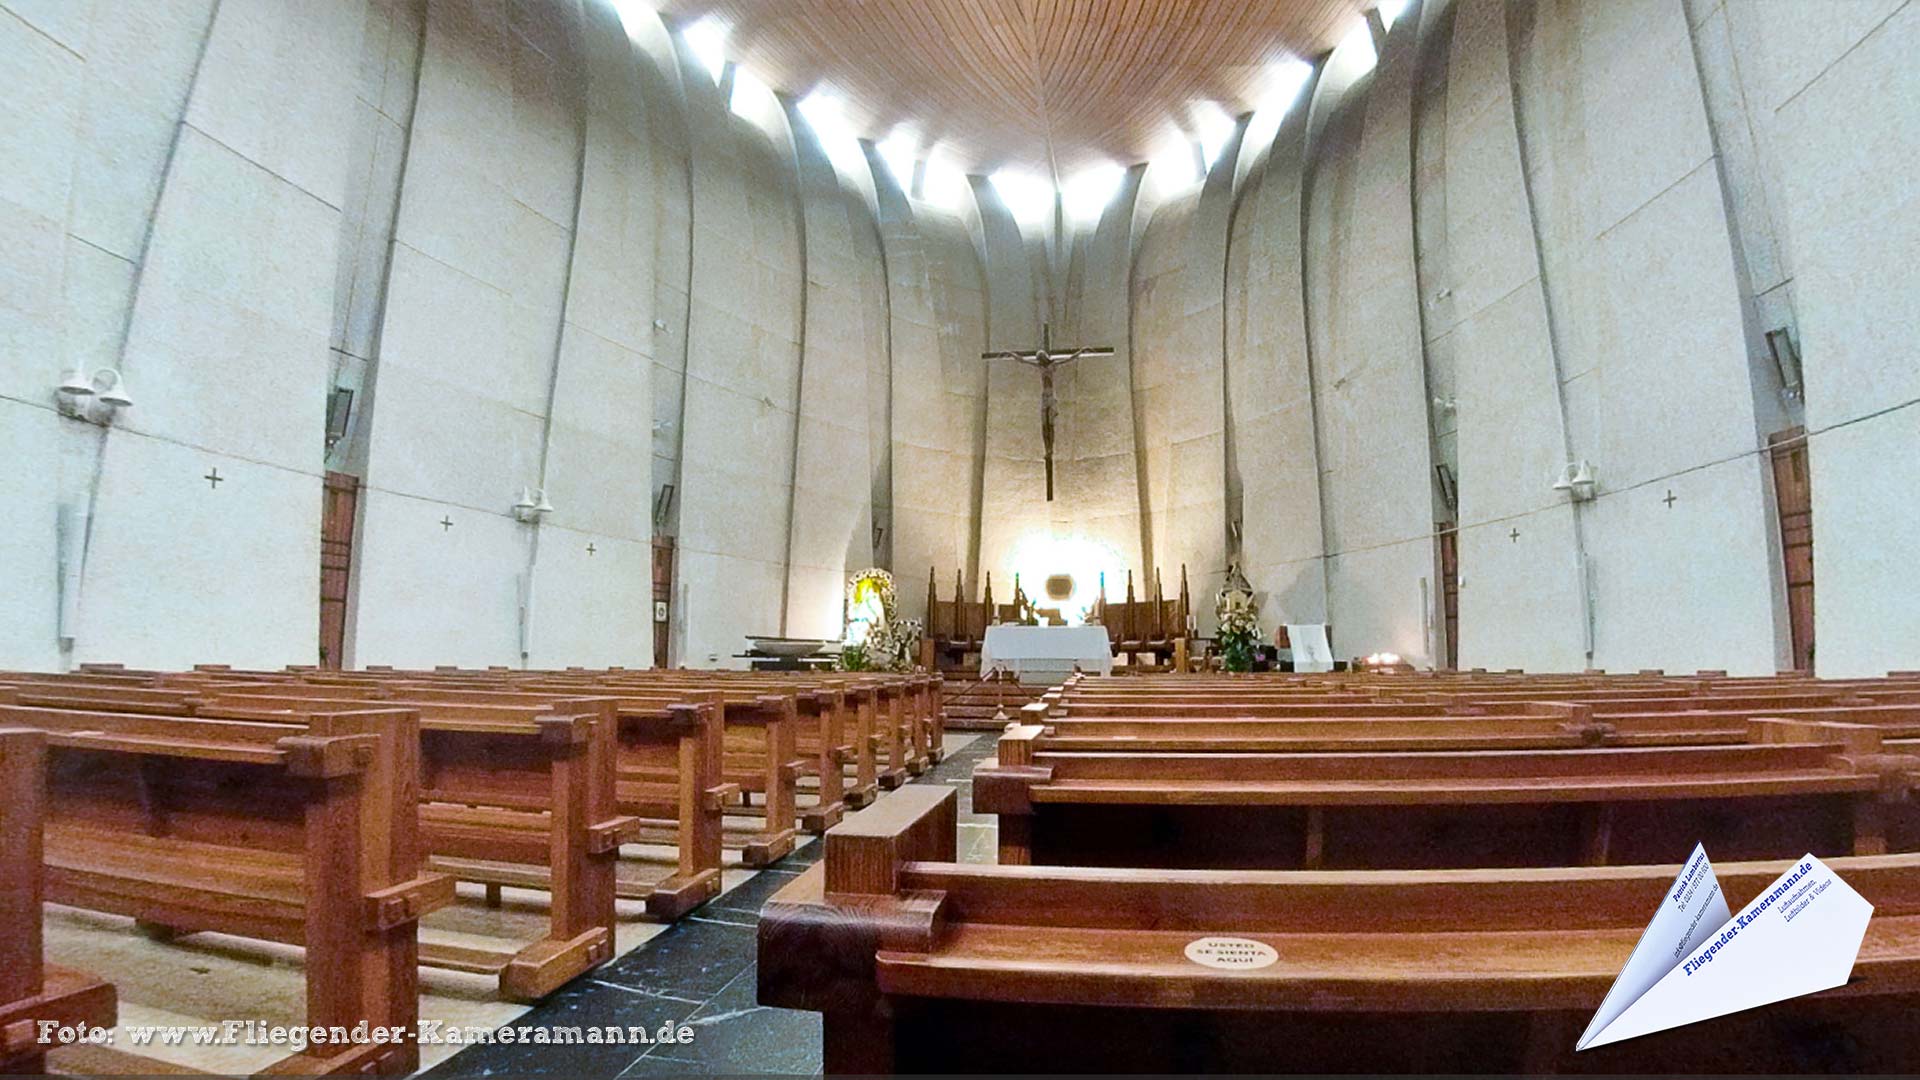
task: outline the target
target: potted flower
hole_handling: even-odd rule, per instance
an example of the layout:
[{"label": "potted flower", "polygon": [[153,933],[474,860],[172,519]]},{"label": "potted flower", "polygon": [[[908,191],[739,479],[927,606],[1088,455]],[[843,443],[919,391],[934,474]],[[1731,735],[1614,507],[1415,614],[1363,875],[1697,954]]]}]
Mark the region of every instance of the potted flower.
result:
[{"label": "potted flower", "polygon": [[1256,644],[1260,633],[1255,613],[1246,606],[1234,606],[1220,613],[1219,623],[1215,638],[1225,669],[1230,672],[1249,672],[1252,668]]}]

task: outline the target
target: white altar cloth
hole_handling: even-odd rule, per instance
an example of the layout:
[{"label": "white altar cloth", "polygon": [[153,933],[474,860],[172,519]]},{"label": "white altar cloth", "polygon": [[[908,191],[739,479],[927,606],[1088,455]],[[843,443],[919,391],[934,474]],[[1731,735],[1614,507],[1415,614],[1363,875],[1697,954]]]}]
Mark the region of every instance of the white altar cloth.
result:
[{"label": "white altar cloth", "polygon": [[1110,675],[1112,668],[1112,654],[1106,629],[1101,626],[1047,626],[995,625],[987,628],[981,650],[981,671],[983,675],[996,668],[1012,672],[1021,682],[1043,682],[1049,685],[1064,681],[1077,665],[1086,674]]}]

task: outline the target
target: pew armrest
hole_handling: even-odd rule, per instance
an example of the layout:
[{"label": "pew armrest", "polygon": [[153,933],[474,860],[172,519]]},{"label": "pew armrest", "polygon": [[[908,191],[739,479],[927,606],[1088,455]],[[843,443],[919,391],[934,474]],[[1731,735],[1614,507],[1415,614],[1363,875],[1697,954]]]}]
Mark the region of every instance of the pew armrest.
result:
[{"label": "pew armrest", "polygon": [[391,930],[417,920],[425,914],[450,904],[455,896],[454,879],[446,874],[426,873],[408,881],[371,892],[365,897],[368,929],[377,932]]},{"label": "pew armrest", "polygon": [[742,793],[739,784],[730,782],[716,785],[705,790],[702,801],[702,809],[709,811],[721,811]]},{"label": "pew armrest", "polygon": [[280,739],[277,746],[286,754],[287,770],[291,775],[316,779],[342,776],[363,770],[373,762],[378,751],[379,736],[374,734],[329,736],[296,735]]},{"label": "pew armrest", "polygon": [[976,812],[998,815],[1032,815],[1031,788],[1049,783],[1053,780],[1053,769],[1049,766],[1017,765],[992,765],[984,763],[975,769],[973,780],[973,802]]},{"label": "pew armrest", "polygon": [[587,830],[587,849],[592,854],[601,855],[617,851],[622,843],[637,841],[641,831],[641,823],[637,817],[623,815],[607,819],[589,826]]},{"label": "pew armrest", "polygon": [[1833,745],[1842,753],[1855,756],[1880,754],[1883,744],[1880,729],[1871,725],[1822,720],[1814,721],[1764,717],[1749,719],[1747,729],[1748,741],[1761,744],[1807,742]]},{"label": "pew armrest", "polygon": [[828,831],[824,841],[825,889],[828,895],[893,896],[903,864],[915,861],[955,861],[957,849],[957,797],[954,789],[945,785],[910,785],[850,816]]}]

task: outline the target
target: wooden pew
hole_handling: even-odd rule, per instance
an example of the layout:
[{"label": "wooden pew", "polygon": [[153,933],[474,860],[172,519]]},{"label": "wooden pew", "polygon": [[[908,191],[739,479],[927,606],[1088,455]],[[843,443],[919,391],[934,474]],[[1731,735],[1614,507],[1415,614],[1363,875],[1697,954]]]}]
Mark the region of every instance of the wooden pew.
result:
[{"label": "wooden pew", "polygon": [[1174,718],[1126,719],[1070,719],[1050,717],[1043,703],[1023,706],[1018,724],[1039,728],[1035,751],[1134,753],[1171,752],[1270,752],[1561,749],[1606,745],[1607,729],[1593,723],[1586,708],[1560,703],[1543,703],[1537,711],[1509,712],[1488,716],[1352,716],[1330,719],[1276,719],[1246,718],[1222,720]]},{"label": "wooden pew", "polygon": [[[303,724],[309,714],[373,707],[401,707],[420,716],[418,776],[406,789],[417,798],[420,835],[432,870],[488,885],[491,899],[503,884],[549,892],[549,931],[545,937],[513,951],[430,943],[419,950],[425,964],[497,977],[504,998],[535,1001],[612,956],[618,845],[637,834],[638,822],[617,814],[614,796],[614,721],[605,699],[441,700],[428,691],[261,681],[199,684],[192,690],[147,690],[124,706],[203,718]],[[25,687],[20,702],[57,708],[74,706],[60,687],[50,685],[39,692]],[[170,709],[162,696],[177,696]]]},{"label": "wooden pew", "polygon": [[[610,706],[599,698],[512,705],[432,701],[400,690],[391,700],[422,716],[419,816],[431,868],[468,881],[543,889],[550,894],[548,935],[515,951],[435,945],[421,949],[426,963],[497,976],[503,998],[536,1002],[580,974],[613,958],[616,866],[620,844],[638,836],[638,821],[617,811],[614,785],[615,723]],[[284,687],[273,693],[225,693],[210,687],[197,716],[263,718],[262,711],[303,714],[352,706],[349,696],[308,697]],[[338,694],[341,688],[321,687],[323,693]]]},{"label": "wooden pew", "polygon": [[[621,814],[632,815],[640,827],[621,839],[659,839],[676,847],[677,867],[667,878],[645,883],[617,877],[612,891],[618,898],[645,901],[649,915],[665,920],[675,920],[718,894],[721,884],[722,817],[725,805],[739,790],[722,780],[722,736],[725,704],[718,693],[695,692],[639,693],[629,690],[595,689],[587,700],[611,704],[615,717],[614,802]],[[552,705],[583,696],[576,690],[550,690],[532,682],[510,691],[390,688],[395,696],[456,704],[466,701],[545,701]]]},{"label": "wooden pew", "polygon": [[[856,815],[826,836],[824,860],[773,897],[760,919],[759,1002],[822,1013],[826,1073],[1370,1072],[1507,1073],[1905,1072],[1920,1058],[1920,855],[1834,858],[1827,864],[1876,907],[1849,986],[1577,1054],[1572,1047],[1629,955],[1678,866],[1393,872],[1238,872],[970,865],[955,863],[955,793],[919,785]],[[1187,946],[1211,936],[1251,939],[1276,950],[1279,961],[1262,969],[1222,970],[1189,960]],[[1756,895],[1790,864],[1716,862],[1719,881],[1736,905]]]},{"label": "wooden pew", "polygon": [[[46,731],[48,809],[44,849],[46,900],[129,916],[161,935],[215,931],[304,946],[306,953],[306,1025],[413,1027],[417,1018],[416,920],[452,899],[452,878],[421,871],[417,817],[411,792],[419,743],[417,716],[401,709],[313,713],[300,725],[172,718],[149,715],[0,706],[0,723]],[[417,1044],[403,1042],[348,1047],[313,1046],[278,1063],[271,1072],[405,1074],[418,1066]]]},{"label": "wooden pew", "polygon": [[[775,824],[791,815],[800,827],[818,833],[838,822],[852,799],[868,800],[873,792],[871,745],[862,747],[855,733],[873,714],[859,714],[860,701],[848,691],[856,684],[819,676],[796,677],[763,673],[650,671],[609,673],[566,672],[547,676],[553,686],[569,685],[599,690],[646,689],[702,689],[727,694],[731,730],[726,738],[726,780],[746,792],[763,794],[769,819],[768,838],[755,841],[754,863],[761,848],[785,847],[773,859],[792,849],[791,833],[780,839],[780,831],[792,826]],[[815,803],[801,808],[793,798],[802,777],[816,778]],[[848,764],[856,765],[856,781],[850,789],[843,772]],[[791,709],[773,699],[791,695]]]},{"label": "wooden pew", "polygon": [[0,862],[0,938],[0,1072],[9,1075],[39,1074],[49,1045],[41,1041],[39,1023],[50,1021],[65,1026],[111,1028],[117,1021],[117,998],[114,986],[90,974],[45,963],[43,952],[42,900],[45,890],[43,858],[43,822],[46,814],[45,737],[39,730],[0,728]]},{"label": "wooden pew", "polygon": [[998,760],[976,768],[973,801],[980,812],[999,814],[999,862],[1212,868],[1401,868],[1619,864],[1683,858],[1698,839],[1726,858],[1776,858],[1784,848],[1826,855],[1883,853],[1892,819],[1897,836],[1911,835],[1908,789],[1920,774],[1920,757],[1887,754],[1875,728],[1799,723],[1785,736],[1767,732],[1773,721],[1754,721],[1753,745],[1483,752],[1303,753],[1066,753],[1043,750],[1043,728],[1015,725],[1000,739]]},{"label": "wooden pew", "polygon": [[[625,810],[642,817],[678,819],[684,867],[692,877],[669,884],[657,914],[670,918],[713,896],[717,885],[718,856],[710,839],[728,805],[744,791],[763,792],[765,826],[743,837],[724,837],[722,843],[740,849],[747,865],[767,865],[792,851],[795,842],[797,818],[793,796],[795,778],[801,766],[793,746],[797,698],[792,694],[745,692],[714,684],[697,690],[689,680],[624,680],[614,683],[573,672],[407,672],[376,670],[370,672],[302,674],[302,681],[322,686],[351,686],[373,693],[463,695],[519,693],[607,701],[620,719],[617,791],[626,791]],[[659,740],[643,733],[646,725],[658,722],[663,712],[683,738],[676,758],[654,752]],[[709,711],[720,728],[717,752],[703,726]],[[706,696],[691,715],[672,707],[702,693]],[[665,787],[677,788],[676,799],[663,798]],[[211,670],[225,678],[233,673]]]},{"label": "wooden pew", "polygon": [[[893,787],[940,759],[944,724],[941,709],[942,681],[935,675],[929,688],[916,687],[914,680],[929,677],[878,672],[789,674],[721,671],[607,669],[599,672],[575,668],[562,671],[527,671],[438,669],[406,672],[375,668],[346,678],[402,678],[415,683],[475,689],[510,688],[532,680],[579,692],[623,688],[660,690],[675,687],[730,690],[737,698],[789,692],[812,695],[838,687],[849,692],[872,684],[880,696],[874,742],[855,737],[850,748],[858,757],[857,763],[845,761],[856,722],[854,701],[848,701],[839,713],[814,709],[803,699],[797,712],[799,721],[794,740],[807,759],[797,765],[803,775],[821,774],[823,798],[815,809],[821,820],[831,822],[833,761],[853,766],[857,778],[852,788],[841,790],[841,800],[849,806],[870,799],[878,786]],[[891,696],[902,693],[916,693],[919,707],[893,710]],[[736,754],[756,753],[757,734],[747,740],[729,737]],[[877,769],[868,756],[875,746],[888,763]],[[893,745],[888,717],[900,727],[901,743]],[[828,720],[839,724],[838,736],[825,725]],[[205,671],[226,671],[203,664]]]}]

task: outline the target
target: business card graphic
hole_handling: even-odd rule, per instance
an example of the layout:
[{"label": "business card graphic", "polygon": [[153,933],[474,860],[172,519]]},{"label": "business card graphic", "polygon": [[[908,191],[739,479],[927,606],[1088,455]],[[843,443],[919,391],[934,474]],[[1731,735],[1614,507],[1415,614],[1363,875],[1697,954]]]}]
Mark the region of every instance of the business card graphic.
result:
[{"label": "business card graphic", "polygon": [[1805,854],[1735,915],[1729,908],[1703,846],[1697,846],[1669,888],[1636,947],[1575,1049],[1587,1049],[1843,985],[1848,980],[1873,907],[1815,856]]}]

